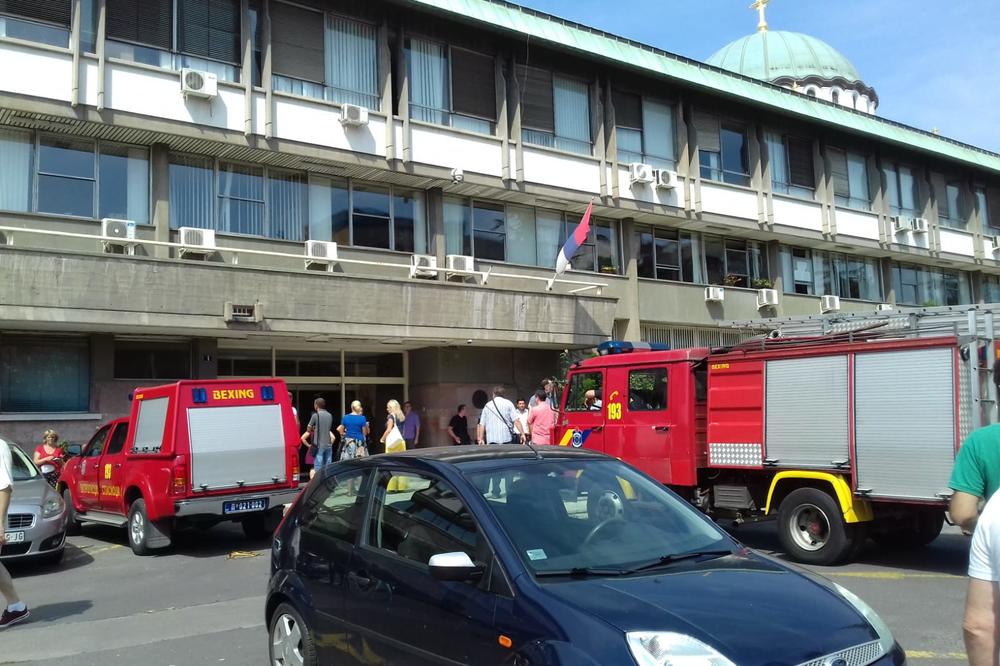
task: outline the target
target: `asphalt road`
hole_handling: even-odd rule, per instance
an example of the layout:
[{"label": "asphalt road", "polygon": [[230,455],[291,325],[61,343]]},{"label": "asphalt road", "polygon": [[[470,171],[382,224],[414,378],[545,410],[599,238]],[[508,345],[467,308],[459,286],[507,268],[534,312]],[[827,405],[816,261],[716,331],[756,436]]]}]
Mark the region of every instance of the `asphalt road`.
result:
[{"label": "asphalt road", "polygon": [[[124,531],[90,524],[81,536],[72,538],[63,564],[57,567],[19,566],[12,569],[20,593],[31,607],[31,621],[0,634],[0,664],[58,663],[62,666],[176,666],[220,664],[266,665],[266,637],[263,627],[263,596],[269,568],[267,542],[245,540],[238,526],[219,526],[208,531],[188,533],[167,555],[136,558],[126,546]],[[872,543],[854,565],[812,568],[859,594],[883,616],[915,666],[956,666],[965,660],[961,631],[968,539],[949,527],[929,548],[907,553],[882,552]],[[731,533],[748,545],[772,554],[779,548],[772,524],[732,528]]]}]

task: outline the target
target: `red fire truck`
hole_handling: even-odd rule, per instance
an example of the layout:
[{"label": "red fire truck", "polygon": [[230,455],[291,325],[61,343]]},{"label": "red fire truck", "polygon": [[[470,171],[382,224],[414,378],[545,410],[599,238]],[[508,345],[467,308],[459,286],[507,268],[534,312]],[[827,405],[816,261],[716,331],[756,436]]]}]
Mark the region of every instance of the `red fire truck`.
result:
[{"label": "red fire truck", "polygon": [[[941,532],[950,491],[948,482],[957,448],[972,429],[995,420],[996,388],[991,375],[995,353],[992,308],[929,308],[912,313],[880,313],[747,322],[743,325],[773,329],[733,347],[660,350],[623,343],[603,343],[599,356],[576,363],[570,368],[563,393],[556,437],[558,444],[594,448],[629,462],[669,486],[711,516],[740,522],[776,518],[782,545],[790,556],[803,563],[831,564],[852,558],[870,536],[879,544],[910,547],[928,544]],[[591,489],[611,516],[629,488]]]},{"label": "red fire truck", "polygon": [[179,525],[210,526],[225,520],[240,521],[247,536],[260,537],[270,533],[280,520],[284,504],[292,501],[298,492],[298,428],[283,381],[275,379],[258,380],[188,380],[162,386],[138,389],[133,393],[130,417],[115,420],[99,428],[79,455],[66,464],[58,485],[69,511],[68,530],[79,530],[80,522],[93,522],[127,527],[129,545],[138,556],[169,545],[173,528]]}]

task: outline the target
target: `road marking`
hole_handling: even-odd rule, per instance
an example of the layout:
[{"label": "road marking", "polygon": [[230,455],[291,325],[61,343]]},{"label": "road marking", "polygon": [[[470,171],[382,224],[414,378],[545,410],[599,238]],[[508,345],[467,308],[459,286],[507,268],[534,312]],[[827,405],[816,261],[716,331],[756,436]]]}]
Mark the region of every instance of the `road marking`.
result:
[{"label": "road marking", "polygon": [[[128,616],[76,622],[45,623],[34,626],[29,623],[4,633],[0,663],[16,663],[38,661],[50,662],[57,659],[93,652],[131,648],[149,643],[224,632],[230,630],[260,627],[263,635],[264,596],[256,596],[183,608],[141,612]],[[51,640],[55,626],[61,638],[57,641]]]},{"label": "road marking", "polygon": [[964,579],[965,576],[952,574],[934,573],[907,573],[891,571],[863,571],[861,572],[824,572],[823,575],[834,577],[846,577],[891,580],[916,579]]},{"label": "road marking", "polygon": [[110,551],[125,548],[121,545],[118,544],[99,548],[91,550],[91,546],[87,545],[80,548],[80,553],[71,555],[67,558],[68,560],[77,559],[85,555],[91,556]]},{"label": "road marking", "polygon": [[963,661],[967,660],[967,654],[960,652],[953,652],[941,653],[929,651],[920,651],[906,650],[906,655],[908,659],[932,659],[955,660],[959,660]]}]

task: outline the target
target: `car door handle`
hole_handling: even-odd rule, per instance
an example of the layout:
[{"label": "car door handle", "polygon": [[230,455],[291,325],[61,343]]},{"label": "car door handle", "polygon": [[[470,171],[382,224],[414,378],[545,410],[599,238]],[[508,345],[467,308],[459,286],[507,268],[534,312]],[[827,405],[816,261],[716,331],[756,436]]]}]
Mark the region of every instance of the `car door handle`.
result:
[{"label": "car door handle", "polygon": [[347,575],[348,581],[362,591],[371,587],[373,583],[372,579],[370,577],[354,572],[349,572]]},{"label": "car door handle", "polygon": [[116,463],[112,466],[116,469],[120,469],[122,466],[122,464],[120,463]]},{"label": "car door handle", "polygon": [[668,432],[670,428],[670,426],[654,426],[653,429],[658,432]]}]

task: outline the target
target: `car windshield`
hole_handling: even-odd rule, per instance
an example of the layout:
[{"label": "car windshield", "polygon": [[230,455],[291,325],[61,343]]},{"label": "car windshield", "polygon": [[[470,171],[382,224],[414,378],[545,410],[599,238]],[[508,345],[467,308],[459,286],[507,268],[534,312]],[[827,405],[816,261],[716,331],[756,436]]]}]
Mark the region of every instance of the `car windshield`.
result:
[{"label": "car windshield", "polygon": [[12,472],[14,481],[22,481],[34,478],[39,474],[38,470],[31,460],[18,448],[14,445],[10,445],[12,457]]},{"label": "car windshield", "polygon": [[617,460],[564,460],[520,461],[515,465],[469,474],[470,480],[482,493],[494,515],[527,566],[537,575],[609,571],[618,573],[652,566],[695,553],[723,555],[734,551],[734,544],[723,532],[693,508],[659,485]]}]

